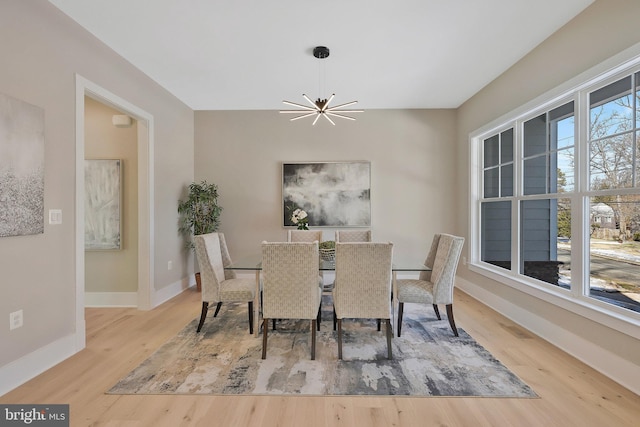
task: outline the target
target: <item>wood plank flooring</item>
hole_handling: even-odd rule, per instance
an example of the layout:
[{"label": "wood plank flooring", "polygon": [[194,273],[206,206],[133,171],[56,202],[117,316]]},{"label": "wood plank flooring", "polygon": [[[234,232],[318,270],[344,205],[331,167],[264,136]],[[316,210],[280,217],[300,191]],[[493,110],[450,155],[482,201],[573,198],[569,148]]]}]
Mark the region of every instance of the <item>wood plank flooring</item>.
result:
[{"label": "wood plank flooring", "polygon": [[199,316],[201,305],[199,293],[191,289],[149,312],[120,308],[86,310],[87,346],[84,350],[11,392],[0,398],[1,403],[70,403],[72,426],[154,426],[193,426],[334,427],[494,426],[640,426],[640,397],[459,291],[455,295],[456,323],[465,330],[536,391],[540,399],[368,397],[236,396],[157,396],[105,395],[107,390],[189,322]]}]

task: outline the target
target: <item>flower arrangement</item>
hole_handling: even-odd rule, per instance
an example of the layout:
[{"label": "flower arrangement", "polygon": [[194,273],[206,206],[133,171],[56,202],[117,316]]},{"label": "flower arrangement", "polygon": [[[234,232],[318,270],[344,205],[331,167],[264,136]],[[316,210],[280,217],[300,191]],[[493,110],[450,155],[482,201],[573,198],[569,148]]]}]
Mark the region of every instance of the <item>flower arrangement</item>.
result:
[{"label": "flower arrangement", "polygon": [[291,219],[292,223],[296,224],[298,230],[308,230],[308,216],[306,212],[304,210],[300,209],[296,209],[293,213]]}]

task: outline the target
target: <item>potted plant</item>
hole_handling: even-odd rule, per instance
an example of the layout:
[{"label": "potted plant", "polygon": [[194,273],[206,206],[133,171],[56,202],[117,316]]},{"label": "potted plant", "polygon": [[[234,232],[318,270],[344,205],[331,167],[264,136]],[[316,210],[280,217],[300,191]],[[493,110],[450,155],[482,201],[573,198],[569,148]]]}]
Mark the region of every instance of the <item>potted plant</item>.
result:
[{"label": "potted plant", "polygon": [[[179,223],[179,230],[185,237],[185,247],[192,250],[195,248],[193,240],[193,236],[217,231],[220,223],[220,216],[223,208],[218,205],[218,188],[216,184],[210,184],[205,181],[198,183],[193,182],[189,186],[188,194],[186,200],[180,200],[178,206],[178,212],[180,216]],[[201,289],[200,275],[198,271],[195,275],[196,279],[197,289]]]},{"label": "potted plant", "polygon": [[320,255],[323,260],[330,261],[335,261],[335,241],[330,240],[328,241],[324,241],[319,243],[319,249]]}]

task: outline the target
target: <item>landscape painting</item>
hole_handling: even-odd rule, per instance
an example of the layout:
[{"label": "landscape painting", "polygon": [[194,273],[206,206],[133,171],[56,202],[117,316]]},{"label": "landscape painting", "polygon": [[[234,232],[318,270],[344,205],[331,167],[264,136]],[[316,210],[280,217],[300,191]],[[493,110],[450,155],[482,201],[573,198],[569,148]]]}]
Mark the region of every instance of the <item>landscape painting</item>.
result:
[{"label": "landscape painting", "polygon": [[121,250],[121,191],[122,181],[121,160],[103,159],[85,160],[85,250]]},{"label": "landscape painting", "polygon": [[0,93],[0,237],[39,234],[44,233],[44,124],[45,118],[44,109]]},{"label": "landscape painting", "polygon": [[370,170],[370,162],[356,162],[291,163],[283,163],[283,214],[284,226],[295,226],[291,220],[291,215],[294,210],[300,208],[307,212],[309,227],[371,227]]}]

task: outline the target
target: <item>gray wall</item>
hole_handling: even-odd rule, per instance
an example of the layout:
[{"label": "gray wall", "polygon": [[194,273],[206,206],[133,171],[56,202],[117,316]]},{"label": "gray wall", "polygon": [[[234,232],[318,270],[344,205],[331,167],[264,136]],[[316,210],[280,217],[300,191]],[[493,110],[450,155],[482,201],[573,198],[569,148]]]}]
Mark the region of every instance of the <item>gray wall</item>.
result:
[{"label": "gray wall", "polygon": [[[311,161],[344,161],[363,160],[371,162],[372,233],[374,240],[394,242],[394,256],[423,262],[435,232],[454,232],[455,203],[458,174],[455,162],[455,112],[451,110],[368,110],[358,116],[356,121],[337,120],[336,126],[320,121],[313,127],[312,120],[290,121],[276,111],[199,111],[195,113],[195,178],[219,184],[220,204],[224,210],[221,217],[221,229],[225,234],[233,258],[259,252],[261,240],[286,241],[286,231],[282,223],[282,162]],[[324,229],[324,240],[334,240],[334,229]]]},{"label": "gray wall", "polygon": [[[460,107],[457,116],[457,165],[469,164],[469,134],[492,121],[566,82],[624,50],[640,42],[640,27],[637,20],[640,15],[640,2],[633,0],[599,0],[541,44],[524,58]],[[461,264],[458,269],[458,275],[472,284],[480,286],[494,303],[498,298],[517,307],[518,313],[516,321],[531,329],[535,325],[527,324],[528,319],[538,316],[557,328],[547,338],[553,342],[555,337],[566,337],[554,343],[562,347],[594,345],[617,356],[640,372],[640,341],[613,329],[609,328],[534,297],[470,271]],[[469,176],[466,168],[460,168],[459,189],[456,202],[460,208],[457,215],[457,230],[468,238]],[[573,336],[575,343],[567,342],[566,336]],[[585,361],[590,355],[576,355]],[[607,369],[605,360],[601,368]],[[624,381],[629,378],[617,378]]]},{"label": "gray wall", "polygon": [[[183,256],[176,228],[176,202],[183,187],[193,179],[193,111],[109,49],[45,0],[8,0],[0,2],[0,92],[45,109],[45,213],[50,209],[63,209],[63,225],[52,226],[45,221],[44,234],[37,235],[0,238],[0,375],[1,387],[6,387],[5,375],[13,375],[17,365],[7,365],[51,344],[56,348],[44,352],[42,365],[57,362],[53,353],[73,352],[73,337],[76,333],[75,201],[76,104],[75,99],[75,77],[77,73],[152,115],[155,120],[155,139],[153,164],[155,175],[155,215],[153,219],[155,234],[155,291],[182,280],[185,275],[181,269],[167,270],[167,259],[179,260]],[[9,313],[20,309],[24,310],[24,327],[9,332]]]}]

